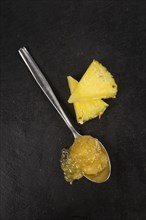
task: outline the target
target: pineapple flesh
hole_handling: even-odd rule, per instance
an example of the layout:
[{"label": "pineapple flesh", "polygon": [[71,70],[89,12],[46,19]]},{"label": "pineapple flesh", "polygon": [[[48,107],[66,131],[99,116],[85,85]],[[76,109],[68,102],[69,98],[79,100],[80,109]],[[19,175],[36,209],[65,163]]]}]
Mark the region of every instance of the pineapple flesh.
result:
[{"label": "pineapple flesh", "polygon": [[111,74],[102,64],[95,60],[93,60],[93,61],[90,65],[81,79],[72,93],[68,101],[70,103],[93,100],[92,101],[96,100],[96,101],[100,99],[115,98],[117,93],[117,85],[112,75]]},{"label": "pineapple flesh", "polygon": [[[82,124],[87,121],[91,119],[95,118],[99,116],[99,119],[108,106],[108,104],[104,102],[105,101],[99,99],[99,100],[81,101],[73,102],[74,106],[76,117],[78,123]],[[76,89],[78,85],[79,84],[77,80],[70,76],[67,77],[67,78],[69,86],[70,92],[72,95]]]}]

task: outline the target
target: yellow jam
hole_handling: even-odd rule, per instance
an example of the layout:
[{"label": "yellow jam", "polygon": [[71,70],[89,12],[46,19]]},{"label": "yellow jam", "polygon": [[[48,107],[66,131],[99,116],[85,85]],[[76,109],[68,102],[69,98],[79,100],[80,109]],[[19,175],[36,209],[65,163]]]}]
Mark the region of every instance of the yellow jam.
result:
[{"label": "yellow jam", "polygon": [[97,139],[90,136],[81,136],[77,138],[76,138],[72,146],[68,149],[64,149],[62,150],[61,163],[61,167],[64,173],[64,176],[66,181],[71,183],[75,180],[77,180],[83,177],[84,176],[95,179],[95,183],[99,178],[99,182],[102,182],[104,178],[108,175],[109,168],[109,164],[107,155],[105,151],[100,143]]}]

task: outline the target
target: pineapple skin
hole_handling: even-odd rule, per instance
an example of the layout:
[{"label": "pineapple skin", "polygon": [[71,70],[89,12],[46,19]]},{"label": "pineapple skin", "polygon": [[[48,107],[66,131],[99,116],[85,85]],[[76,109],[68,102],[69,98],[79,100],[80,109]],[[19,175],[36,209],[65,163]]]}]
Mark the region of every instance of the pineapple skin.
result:
[{"label": "pineapple skin", "polygon": [[[82,102],[75,102],[73,103],[77,121],[78,123],[82,124],[87,121],[97,117],[99,116],[99,119],[104,112],[108,106],[109,105],[102,100],[90,100],[92,101]],[[74,77],[68,76],[67,78],[69,86],[69,87],[71,94],[73,93],[76,88],[78,84],[78,81],[73,78]]]},{"label": "pineapple skin", "polygon": [[85,101],[101,99],[114,98],[116,97],[117,91],[117,85],[112,75],[111,74],[102,64],[95,60],[93,60],[93,61],[90,65],[81,79],[78,84],[76,88],[69,98],[68,102],[71,103],[79,101]]}]

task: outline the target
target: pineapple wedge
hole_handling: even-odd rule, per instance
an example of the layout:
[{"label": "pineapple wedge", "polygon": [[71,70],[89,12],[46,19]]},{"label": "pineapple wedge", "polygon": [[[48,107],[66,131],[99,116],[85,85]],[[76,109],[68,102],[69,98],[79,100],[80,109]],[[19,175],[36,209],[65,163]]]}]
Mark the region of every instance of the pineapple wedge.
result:
[{"label": "pineapple wedge", "polygon": [[117,90],[117,85],[113,77],[104,66],[97,61],[95,60],[93,60],[93,61],[90,65],[81,79],[78,84],[75,90],[74,91],[71,95],[68,101],[70,103],[72,103],[80,101],[85,101],[101,99],[113,98],[116,96]]},{"label": "pineapple wedge", "polygon": [[[82,124],[87,121],[94,118],[99,116],[99,119],[108,106],[108,104],[101,100],[90,100],[92,101],[77,102],[73,102],[74,106],[76,117],[78,123]],[[71,94],[74,92],[78,84],[78,81],[73,78],[74,77],[68,76],[67,78],[69,86],[69,87]]]}]

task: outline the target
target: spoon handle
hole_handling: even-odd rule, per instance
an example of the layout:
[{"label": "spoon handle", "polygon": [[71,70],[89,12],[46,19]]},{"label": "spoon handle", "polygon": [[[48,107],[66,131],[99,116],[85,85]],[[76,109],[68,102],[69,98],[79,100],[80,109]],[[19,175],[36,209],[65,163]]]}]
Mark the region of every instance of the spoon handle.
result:
[{"label": "spoon handle", "polygon": [[75,130],[75,129],[72,125],[65,113],[57,99],[52,89],[41,71],[38,66],[25,47],[21,48],[18,51],[22,58],[25,63],[36,81],[49,100],[55,108],[65,122],[68,127],[72,133],[74,137],[75,138],[81,135]]}]

